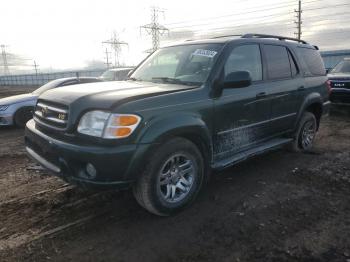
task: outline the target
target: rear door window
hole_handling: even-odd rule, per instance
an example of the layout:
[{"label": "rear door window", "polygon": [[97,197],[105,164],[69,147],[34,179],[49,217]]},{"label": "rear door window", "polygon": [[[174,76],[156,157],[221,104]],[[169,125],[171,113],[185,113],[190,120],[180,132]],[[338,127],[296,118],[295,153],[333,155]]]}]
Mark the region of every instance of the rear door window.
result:
[{"label": "rear door window", "polygon": [[268,79],[273,80],[290,78],[292,74],[291,69],[288,50],[283,46],[273,45],[264,45],[264,50],[266,58],[267,63],[267,67]]}]

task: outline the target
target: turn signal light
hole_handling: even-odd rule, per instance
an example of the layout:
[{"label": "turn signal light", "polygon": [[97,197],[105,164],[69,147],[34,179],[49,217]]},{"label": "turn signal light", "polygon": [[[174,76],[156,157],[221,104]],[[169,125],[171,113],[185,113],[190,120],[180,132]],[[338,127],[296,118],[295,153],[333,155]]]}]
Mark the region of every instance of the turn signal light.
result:
[{"label": "turn signal light", "polygon": [[116,137],[125,137],[129,135],[130,135],[132,130],[130,128],[124,127],[123,128],[119,128],[115,130],[115,133]]},{"label": "turn signal light", "polygon": [[115,126],[131,126],[137,124],[139,120],[136,116],[132,115],[121,115],[118,117],[114,118],[115,123]]}]

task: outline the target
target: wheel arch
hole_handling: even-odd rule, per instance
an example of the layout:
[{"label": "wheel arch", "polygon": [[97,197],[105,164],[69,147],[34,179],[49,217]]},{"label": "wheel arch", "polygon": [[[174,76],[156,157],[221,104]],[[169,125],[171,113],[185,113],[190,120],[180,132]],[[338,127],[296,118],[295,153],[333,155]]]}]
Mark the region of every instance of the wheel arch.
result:
[{"label": "wheel arch", "polygon": [[33,111],[34,114],[34,106],[28,105],[21,105],[23,106],[19,106],[14,110],[13,117],[13,122],[15,125],[19,125],[18,124],[16,120],[16,118],[21,111],[22,109],[22,111],[26,110],[30,110]]},{"label": "wheel arch", "polygon": [[206,168],[209,172],[212,161],[212,141],[210,133],[204,121],[197,117],[186,115],[179,116],[172,118],[170,117],[162,119],[152,123],[140,136],[137,143],[144,144],[148,144],[150,145],[145,152],[138,152],[136,158],[133,162],[128,173],[135,179],[134,174],[140,173],[141,169],[147,164],[149,157],[152,157],[154,152],[158,146],[171,139],[178,137],[184,138],[190,141],[197,146],[203,157]]},{"label": "wheel arch", "polygon": [[298,124],[301,119],[303,114],[305,111],[313,113],[315,115],[317,122],[317,130],[319,127],[321,118],[323,111],[323,101],[321,95],[318,93],[311,93],[305,98],[301,107],[298,113],[298,115],[295,127],[296,128]]}]

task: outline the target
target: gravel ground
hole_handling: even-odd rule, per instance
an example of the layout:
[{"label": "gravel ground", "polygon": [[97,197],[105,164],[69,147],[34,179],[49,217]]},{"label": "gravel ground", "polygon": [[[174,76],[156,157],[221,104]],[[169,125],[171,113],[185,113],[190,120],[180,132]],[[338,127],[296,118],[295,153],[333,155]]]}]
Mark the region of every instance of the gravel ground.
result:
[{"label": "gravel ground", "polygon": [[347,109],[339,109],[323,120],[313,152],[305,154],[288,152],[282,149],[247,161],[219,173],[214,173],[209,184],[191,207],[176,216],[165,218],[154,216],[139,207],[129,191],[85,191],[69,185],[37,168],[25,155],[23,148],[23,130],[11,128],[0,128],[0,261],[273,261],[350,261],[350,115]]}]

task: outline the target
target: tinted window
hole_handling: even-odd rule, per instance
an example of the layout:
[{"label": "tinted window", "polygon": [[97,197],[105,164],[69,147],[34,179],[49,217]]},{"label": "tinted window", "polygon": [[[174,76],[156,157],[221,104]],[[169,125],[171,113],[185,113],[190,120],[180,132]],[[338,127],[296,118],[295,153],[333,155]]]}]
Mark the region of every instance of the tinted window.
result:
[{"label": "tinted window", "polygon": [[286,48],[282,46],[269,45],[265,45],[264,47],[267,63],[267,67],[268,75],[269,79],[279,79],[290,78],[291,76],[291,71],[288,52]]},{"label": "tinted window", "polygon": [[297,72],[299,72],[294,59],[290,52],[288,50],[288,53],[290,64],[292,76],[293,77],[299,73]]},{"label": "tinted window", "polygon": [[336,65],[334,69],[330,72],[335,73],[350,73],[350,61],[348,60],[344,60],[342,61]]},{"label": "tinted window", "polygon": [[239,71],[246,71],[250,72],[253,81],[257,81],[262,80],[262,67],[260,49],[258,45],[244,45],[235,48],[229,56],[224,68],[225,72],[225,76],[232,72]]},{"label": "tinted window", "polygon": [[323,61],[320,55],[317,50],[312,49],[308,48],[303,48],[299,47],[297,48],[298,52],[298,55],[303,64],[303,68],[306,74],[309,75],[313,75],[315,76],[320,75],[324,75],[326,74]]}]

